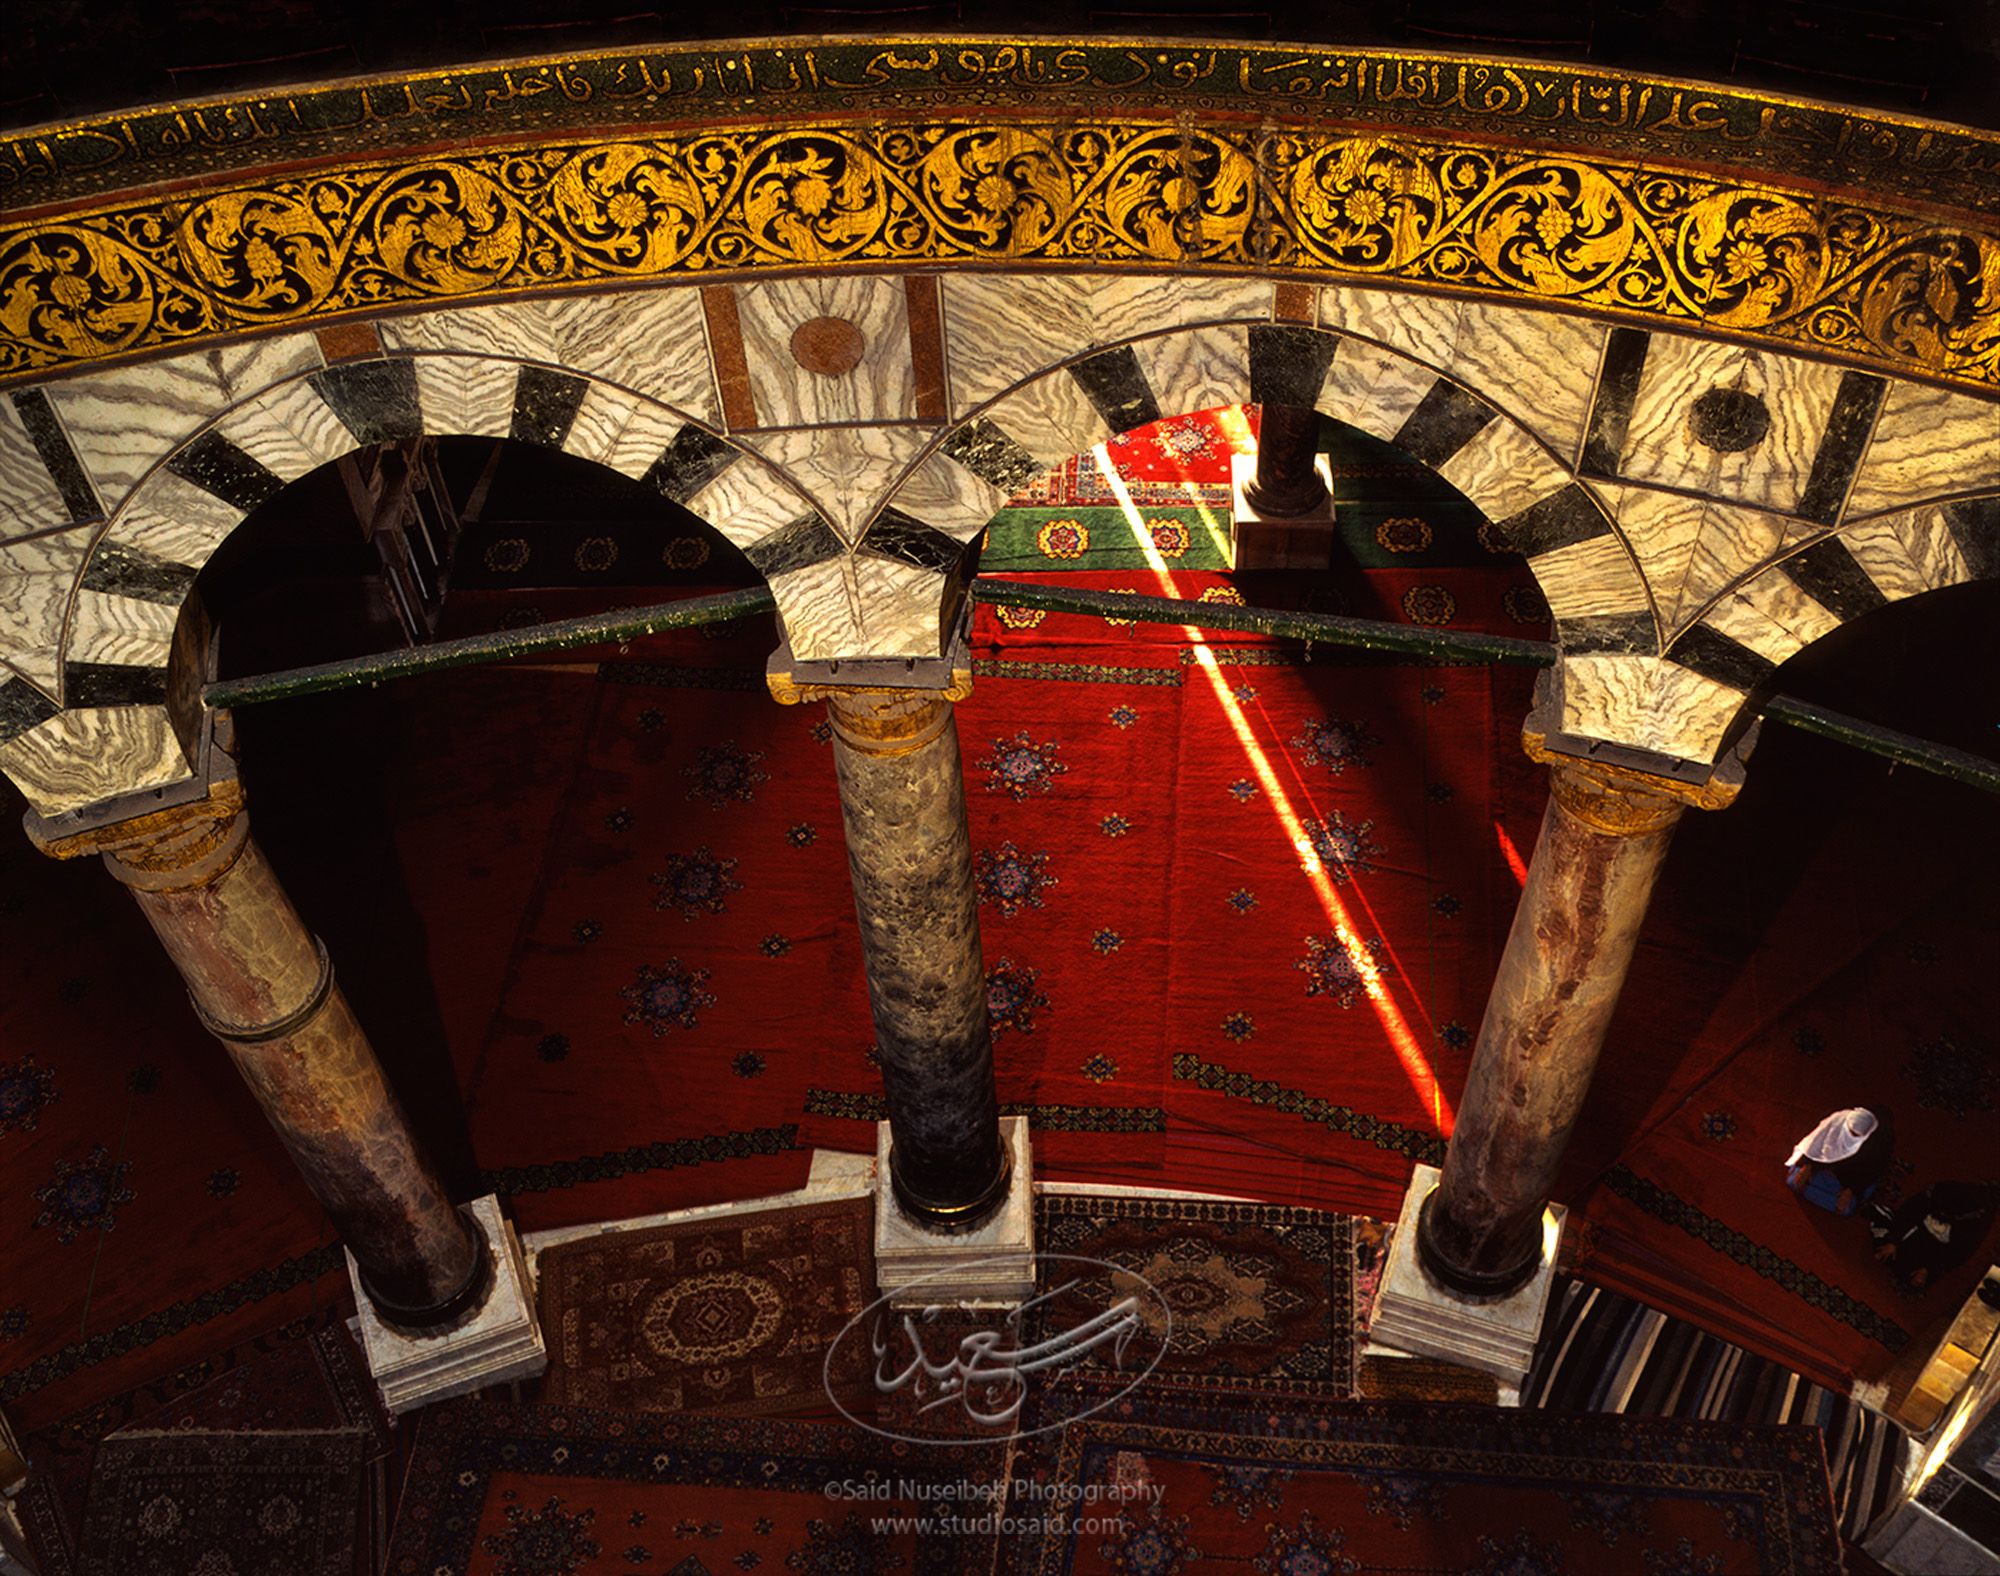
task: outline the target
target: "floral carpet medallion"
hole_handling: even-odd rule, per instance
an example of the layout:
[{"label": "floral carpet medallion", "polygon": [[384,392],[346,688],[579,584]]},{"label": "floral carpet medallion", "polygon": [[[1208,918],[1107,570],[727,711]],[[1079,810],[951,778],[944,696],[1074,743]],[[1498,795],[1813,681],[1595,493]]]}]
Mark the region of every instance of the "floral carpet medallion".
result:
[{"label": "floral carpet medallion", "polygon": [[[1148,1312],[1164,1302],[1172,1329],[1147,1331],[1167,1338],[1166,1354],[1147,1385],[1217,1385],[1338,1397],[1353,1395],[1353,1251],[1349,1219],[1307,1209],[1278,1206],[1056,1195],[1041,1199],[1038,1238],[1045,1253],[1099,1261],[1106,1267],[1094,1277],[1074,1262],[1056,1261],[1050,1269],[1076,1284],[1069,1296],[1109,1307],[1141,1281],[1159,1294],[1159,1301],[1141,1299]],[[1082,1365],[1101,1369],[1110,1359],[1107,1349]]]},{"label": "floral carpet medallion", "polygon": [[352,1576],[367,1435],[356,1429],[245,1434],[202,1431],[131,1432],[106,1440],[98,1452],[82,1539],[82,1569],[116,1576]]},{"label": "floral carpet medallion", "polygon": [[[874,1298],[870,1205],[866,1199],[594,1237],[549,1248],[540,1259],[542,1315],[551,1350],[545,1393],[557,1405],[613,1406],[637,1410],[753,1414],[826,1406],[823,1367],[833,1338]],[[851,1341],[842,1345],[834,1383],[843,1394],[866,1389],[865,1346]]]},{"label": "floral carpet medallion", "polygon": [[1068,1425],[1028,1439],[1014,1469],[1017,1482],[1062,1485],[1083,1510],[1013,1542],[1002,1568],[1013,1576],[1179,1576],[1227,1570],[1270,1576],[1323,1576],[1362,1571],[1453,1572],[1494,1576],[1641,1576],[1682,1572],[1716,1576],[1815,1576],[1843,1568],[1817,1429],[1531,1413],[1484,1407],[1305,1403],[1280,1409],[1245,1393],[1198,1402],[1140,1390],[1103,1406],[1104,1381],[1083,1381]]}]

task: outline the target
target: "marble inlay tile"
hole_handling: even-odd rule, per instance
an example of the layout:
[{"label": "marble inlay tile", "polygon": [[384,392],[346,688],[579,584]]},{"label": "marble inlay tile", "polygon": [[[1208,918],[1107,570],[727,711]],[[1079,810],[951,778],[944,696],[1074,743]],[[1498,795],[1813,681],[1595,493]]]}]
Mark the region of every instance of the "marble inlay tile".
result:
[{"label": "marble inlay tile", "polygon": [[199,568],[243,519],[243,511],[167,471],[156,472],[112,521],[104,534],[107,542],[123,544],[161,560]]},{"label": "marble inlay tile", "polygon": [[74,709],[160,704],[166,701],[168,672],[165,664],[106,662],[69,659],[64,663],[63,690],[66,703]]},{"label": "marble inlay tile", "polygon": [[723,472],[743,459],[743,451],[702,428],[690,424],[682,427],[641,474],[641,479],[669,499],[684,504]]},{"label": "marble inlay tile", "polygon": [[861,636],[859,591],[854,576],[854,559],[843,556],[775,577],[770,583],[793,656],[801,660],[818,660],[870,654]]},{"label": "marble inlay tile", "polygon": [[179,607],[80,588],[76,594],[65,658],[66,662],[142,667],[165,667],[171,647]]},{"label": "marble inlay tile", "polygon": [[812,503],[814,510],[826,519],[850,544],[858,540],[864,527],[901,481],[933,434],[928,429],[912,426],[807,429],[776,433],[751,432],[737,435],[743,445],[774,463]]},{"label": "marble inlay tile", "polygon": [[80,584],[88,589],[178,607],[192,589],[199,572],[190,566],[158,559],[120,543],[100,542],[84,567]]},{"label": "marble inlay tile", "polygon": [[884,557],[934,572],[949,572],[956,567],[966,551],[964,543],[892,507],[881,512],[867,529],[859,549],[862,556]]},{"label": "marble inlay tile", "polygon": [[[843,421],[912,421],[918,417],[906,295],[900,278],[877,276],[825,276],[745,284],[737,288],[736,297],[747,366],[761,426],[804,426]],[[824,317],[846,322],[858,331],[860,360],[847,371],[825,374],[811,371],[794,356],[794,337],[805,324]]]},{"label": "marble inlay tile", "polygon": [[1671,628],[1681,601],[1691,559],[1710,505],[1704,499],[1638,487],[1605,487],[1603,493],[1621,531],[1640,564],[1660,610]]},{"label": "marble inlay tile", "polygon": [[[1765,509],[1789,512],[1797,509],[1831,418],[1844,374],[1841,369],[1720,343],[1658,333],[1652,334],[1619,461],[1619,474],[1627,480],[1672,486]],[[1713,448],[1697,435],[1705,429],[1697,401],[1714,390],[1734,391],[1760,401],[1769,426],[1748,448]]]},{"label": "marble inlay tile", "polygon": [[0,545],[0,657],[54,700],[60,698],[61,647],[65,617],[73,587],[96,528],[85,526],[28,540]]},{"label": "marble inlay tile", "polygon": [[1570,481],[1567,471],[1522,427],[1504,418],[1491,421],[1438,468],[1438,475],[1461,492],[1491,520],[1504,521],[1559,491]]},{"label": "marble inlay tile", "polygon": [[311,375],[308,380],[352,436],[354,444],[365,446],[417,438],[425,431],[414,361],[405,357],[340,364]]},{"label": "marble inlay tile", "polygon": [[1247,403],[1250,398],[1249,329],[1246,325],[1221,325],[1138,340],[1130,346],[1161,414],[1178,415]]},{"label": "marble inlay tile", "polygon": [[1098,351],[1070,363],[1067,370],[1113,432],[1125,432],[1157,421],[1167,412],[1162,409],[1131,345],[1121,345]]},{"label": "marble inlay tile", "polygon": [[1890,386],[1848,500],[1848,519],[1908,505],[1932,495],[1953,494],[2000,486],[2000,404],[1922,386],[1894,381]]},{"label": "marble inlay tile", "polygon": [[1457,300],[1408,292],[1349,286],[1325,286],[1320,293],[1320,326],[1365,339],[1429,364],[1434,373],[1448,370],[1458,340],[1461,306]]},{"label": "marble inlay tile", "polygon": [[1493,408],[1447,377],[1434,382],[1398,430],[1393,442],[1417,462],[1435,469],[1440,467],[1496,419]]},{"label": "marble inlay tile", "polygon": [[1885,601],[1896,601],[1933,589],[1924,567],[1911,554],[1905,540],[1906,517],[1912,510],[1898,514],[1878,516],[1843,528],[1837,538]]},{"label": "marble inlay tile", "polygon": [[811,513],[764,536],[745,551],[750,562],[768,581],[845,555],[847,545],[820,516]]},{"label": "marble inlay tile", "polygon": [[1421,363],[1358,339],[1342,339],[1318,399],[1319,411],[1385,441],[1391,441],[1437,380],[1437,374]]},{"label": "marble inlay tile", "polygon": [[1079,275],[946,274],[941,281],[953,412],[960,415],[1055,363],[1094,346],[1110,345],[1181,324],[1268,320],[1274,295],[1271,283],[1253,279],[1166,278]]},{"label": "marble inlay tile", "polygon": [[535,300],[476,306],[450,306],[382,320],[378,325],[384,347],[392,353],[435,352],[454,353],[470,357],[561,365],[565,361],[550,300]]},{"label": "marble inlay tile", "polygon": [[1593,477],[1617,479],[1651,338],[1647,331],[1628,327],[1615,327],[1608,330],[1577,464],[1580,472]]},{"label": "marble inlay tile", "polygon": [[984,418],[1034,457],[1045,468],[1086,450],[1114,435],[1114,431],[1081,386],[1064,370],[1059,370],[1026,385],[988,407]]},{"label": "marble inlay tile", "polygon": [[1476,302],[1461,303],[1458,334],[1446,371],[1532,431],[1566,464],[1573,465],[1580,445],[1607,333],[1605,324],[1552,312],[1530,311]]},{"label": "marble inlay tile", "polygon": [[270,386],[318,369],[323,364],[315,338],[309,333],[255,341],[126,367],[49,386],[47,392],[105,510],[114,511],[151,467],[223,410]]},{"label": "marble inlay tile", "polygon": [[1795,629],[1772,615],[1778,610],[1771,603],[1781,599],[1772,595],[1757,596],[1738,591],[1720,599],[1705,614],[1703,624],[1750,649],[1776,666],[1786,661],[1811,640],[1840,626],[1839,622],[1783,577],[1761,577],[1788,588],[1791,594],[1787,609],[1802,627]]},{"label": "marble inlay tile", "polygon": [[1892,524],[1917,572],[1932,589],[1964,583],[1970,576],[1963,553],[1944,516],[1944,508],[1936,505],[1920,505],[1893,518]]},{"label": "marble inlay tile", "polygon": [[43,389],[17,389],[8,401],[0,402],[0,538],[63,523],[100,519],[105,511],[56,409]]},{"label": "marble inlay tile", "polygon": [[1748,692],[1764,682],[1776,665],[1756,650],[1702,621],[1690,626],[1676,635],[1664,654],[1667,660],[1688,668],[1716,682]]},{"label": "marble inlay tile", "polygon": [[1333,334],[1312,328],[1289,324],[1253,325],[1248,329],[1250,373],[1250,403],[1267,403],[1307,408],[1314,406],[1340,340]]},{"label": "marble inlay tile", "polygon": [[1595,538],[1613,535],[1613,525],[1596,493],[1582,483],[1573,483],[1499,522],[1503,536],[1515,551],[1531,558]]},{"label": "marble inlay tile", "polygon": [[415,358],[414,367],[426,434],[435,435],[508,437],[512,431],[514,398],[519,366],[515,361],[482,357],[427,355]]},{"label": "marble inlay tile", "polygon": [[890,497],[894,507],[938,531],[962,541],[975,537],[1012,494],[994,485],[943,452],[934,452],[913,470]]},{"label": "marble inlay tile", "polygon": [[[1837,535],[1827,536],[1800,551],[1790,551],[1776,566],[1774,572],[1786,578],[1841,621],[1858,618],[1884,605],[1886,598],[1854,556],[1848,544]],[[1749,583],[1760,588],[1773,572],[1768,572]]]},{"label": "marble inlay tile", "polygon": [[1565,657],[1563,661],[1563,731],[1632,746],[1691,761],[1713,762],[1744,700],[1743,692],[1662,658],[1620,655]]},{"label": "marble inlay tile", "polygon": [[746,549],[764,536],[816,510],[812,503],[771,466],[746,457],[728,466],[683,502],[689,511],[713,527],[737,547]]},{"label": "marble inlay tile", "polygon": [[[609,463],[608,456],[618,449],[621,437],[642,405],[654,410],[661,419],[647,434],[651,449],[638,458],[637,439],[625,466],[613,466],[628,475],[644,474],[681,425],[680,421],[635,393],[602,382],[585,383],[582,396],[563,437],[562,448],[571,455],[598,463]],[[637,457],[637,470],[627,468]]]},{"label": "marble inlay tile", "polygon": [[226,414],[213,429],[285,482],[293,481],[355,449],[358,443],[351,431],[308,379],[300,379],[265,392]]},{"label": "marble inlay tile", "polygon": [[588,381],[573,374],[541,366],[522,365],[516,381],[509,436],[516,441],[561,449],[588,389]]},{"label": "marble inlay tile", "polygon": [[1660,641],[1658,628],[1651,611],[1575,616],[1565,619],[1560,628],[1560,644],[1564,654],[1619,652],[1652,655],[1658,652]]},{"label": "marble inlay tile", "polygon": [[1851,369],[1843,374],[1809,475],[1796,503],[1795,513],[1826,526],[1835,523],[1842,514],[1852,482],[1877,417],[1887,385],[1885,378]]},{"label": "marble inlay tile", "polygon": [[875,656],[934,657],[942,653],[941,611],[947,580],[945,574],[904,563],[881,558],[859,557],[852,564],[862,613],[861,650],[855,654]]},{"label": "marble inlay tile", "polygon": [[0,662],[0,745],[15,738],[53,717],[60,709],[56,702],[33,684]]},{"label": "marble inlay tile", "polygon": [[1044,464],[987,418],[979,417],[967,422],[946,435],[938,451],[1011,498],[1046,468]]},{"label": "marble inlay tile", "polygon": [[1730,584],[1750,573],[1776,553],[1785,537],[1788,523],[1780,516],[1711,501],[1702,506],[1701,526],[1680,583],[1680,592],[1670,612],[1663,594],[1659,604],[1671,628],[1694,620],[1703,606]]},{"label": "marble inlay tile", "polygon": [[1942,511],[1943,522],[1955,540],[1970,579],[2000,579],[2000,495],[1991,495],[1983,498],[1961,499],[1944,505]]},{"label": "marble inlay tile", "polygon": [[1577,617],[1599,617],[1620,614],[1651,613],[1645,585],[1617,536],[1606,534],[1531,558],[1528,565],[1558,622]]},{"label": "marble inlay tile", "polygon": [[[1774,569],[1759,575],[1725,600],[1747,605],[1774,624],[1788,631],[1801,647],[1822,638],[1840,627],[1844,620],[1840,613],[1813,595],[1803,585]],[[1726,621],[1711,618],[1710,622],[1727,633],[1734,633]]]},{"label": "marble inlay tile", "polygon": [[38,814],[48,816],[82,808],[124,793],[164,786],[187,779],[191,773],[163,707],[151,705],[66,711],[0,746],[0,766]]},{"label": "marble inlay tile", "polygon": [[635,390],[705,422],[716,423],[720,415],[698,286],[630,289],[600,295],[554,298],[546,303],[560,353],[560,366]]}]

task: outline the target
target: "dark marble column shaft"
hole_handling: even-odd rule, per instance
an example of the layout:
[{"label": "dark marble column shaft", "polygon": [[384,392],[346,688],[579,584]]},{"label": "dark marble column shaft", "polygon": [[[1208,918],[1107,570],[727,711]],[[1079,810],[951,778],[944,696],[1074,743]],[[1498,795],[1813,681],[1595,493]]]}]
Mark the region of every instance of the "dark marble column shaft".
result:
[{"label": "dark marble column shaft", "polygon": [[1008,1163],[1001,1141],[961,760],[952,703],[929,691],[847,690],[828,694],[845,831],[890,1128],[892,1181],[898,1198],[913,1216],[946,1229],[974,1225],[1007,1193]]},{"label": "dark marble column shaft", "polygon": [[1307,515],[1323,506],[1328,492],[1316,466],[1319,416],[1311,407],[1265,404],[1261,410],[1255,473],[1243,490],[1244,499],[1263,519],[1275,519]]},{"label": "dark marble column shaft", "polygon": [[420,1324],[448,1316],[478,1290],[484,1268],[477,1237],[448,1196],[435,1169],[419,1147],[372,1048],[340,990],[323,947],[304,924],[250,833],[239,786],[225,781],[204,801],[54,843],[37,835],[45,850],[63,857],[95,851],[134,898],[187,984],[194,1011],[225,1046],[262,1109],[354,1257],[376,1307],[393,1322]]},{"label": "dark marble column shaft", "polygon": [[1542,1222],[1561,1157],[1584,1100],[1683,801],[1599,776],[1587,767],[1552,766],[1552,790],[1527,878],[1486,1008],[1439,1186],[1426,1203],[1417,1240],[1423,1262],[1441,1281],[1474,1295],[1502,1295],[1531,1276],[1542,1257]]}]

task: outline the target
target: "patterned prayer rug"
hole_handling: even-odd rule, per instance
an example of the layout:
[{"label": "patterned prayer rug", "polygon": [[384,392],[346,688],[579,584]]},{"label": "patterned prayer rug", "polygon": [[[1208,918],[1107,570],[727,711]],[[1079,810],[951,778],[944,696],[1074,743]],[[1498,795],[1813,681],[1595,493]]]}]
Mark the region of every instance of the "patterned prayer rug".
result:
[{"label": "patterned prayer rug", "polygon": [[[1354,1266],[1351,1220],[1305,1208],[1182,1200],[1046,1195],[1038,1203],[1038,1245],[1051,1259],[1043,1265],[1042,1293],[1075,1281],[1074,1295],[1095,1306],[1109,1306],[1129,1291],[1134,1277],[1156,1290],[1170,1317],[1170,1327],[1146,1331],[1168,1347],[1147,1384],[1300,1393],[1343,1399],[1354,1394]],[[1083,1359],[1078,1371],[1103,1371],[1114,1358],[1104,1346]],[[1147,1298],[1140,1305],[1153,1324],[1167,1325]],[[1109,1267],[1096,1273],[1074,1259],[1093,1259]]]},{"label": "patterned prayer rug", "polygon": [[791,1420],[662,1416],[468,1401],[425,1412],[386,1568],[390,1576],[597,1576],[638,1571],[680,1576],[727,1576],[736,1572],[803,1573],[807,1576],[960,1576],[993,1568],[994,1533],[883,1524],[923,1511],[975,1521],[990,1512],[991,1502],[968,1491],[990,1491],[1007,1479],[1005,1447],[957,1448],[896,1442],[856,1428]]},{"label": "patterned prayer rug", "polygon": [[[1163,1406],[1141,1392],[1026,1443],[1016,1485],[1061,1485],[1075,1508],[1072,1519],[1017,1540],[1010,1550],[1013,1576],[1145,1572],[1168,1576],[1209,1568],[1322,1576],[1367,1570],[1473,1573],[1477,1576],[1666,1576],[1670,1573],[1818,1576],[1842,1569],[1817,1431],[1807,1429],[1533,1415],[1470,1407],[1351,1405],[1254,1416],[1237,1409]],[[1089,1405],[1088,1381],[1071,1402]]]},{"label": "patterned prayer rug", "polygon": [[202,1431],[131,1432],[106,1441],[99,1451],[82,1543],[84,1569],[94,1576],[344,1576],[353,1576],[366,1438],[360,1429],[249,1434]]},{"label": "patterned prayer rug", "polygon": [[[871,1201],[860,1199],[594,1237],[553,1247],[540,1258],[541,1310],[551,1352],[545,1394],[555,1405],[748,1415],[824,1408],[829,1394],[824,1373],[829,1345],[874,1297]],[[850,1340],[839,1347],[831,1387],[843,1397],[867,1392],[867,1344]]]}]

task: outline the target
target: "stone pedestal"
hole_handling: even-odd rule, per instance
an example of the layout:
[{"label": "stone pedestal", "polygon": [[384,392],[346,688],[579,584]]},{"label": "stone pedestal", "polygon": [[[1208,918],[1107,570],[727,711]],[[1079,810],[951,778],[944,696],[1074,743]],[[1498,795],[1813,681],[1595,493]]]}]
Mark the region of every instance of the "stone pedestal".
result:
[{"label": "stone pedestal", "polygon": [[1017,1304],[1032,1296],[1036,1279],[1031,1145],[1027,1118],[1011,1116],[1000,1121],[1001,1137],[1011,1161],[1008,1191],[1002,1202],[973,1229],[950,1234],[909,1215],[892,1184],[889,1165],[891,1139],[889,1123],[878,1124],[875,1242],[877,1288],[897,1306]]},{"label": "stone pedestal", "polygon": [[428,1329],[406,1329],[385,1323],[364,1289],[360,1269],[351,1253],[346,1258],[359,1310],[357,1334],[387,1410],[395,1414],[481,1388],[540,1375],[548,1365],[545,1346],[519,1241],[492,1194],[464,1206],[463,1214],[478,1231],[491,1269],[491,1283],[469,1310],[451,1323]]},{"label": "stone pedestal", "polygon": [[1544,1218],[1542,1249],[1534,1272],[1509,1295],[1490,1298],[1471,1297],[1444,1284],[1428,1272],[1417,1249],[1418,1223],[1425,1201],[1440,1182],[1439,1168],[1419,1164],[1407,1191],[1382,1279],[1371,1335],[1373,1343],[1396,1352],[1430,1357],[1492,1373],[1501,1381],[1503,1404],[1518,1404],[1518,1391],[1531,1367],[1553,1284],[1557,1247],[1566,1212],[1561,1206],[1549,1205]]},{"label": "stone pedestal", "polygon": [[1248,492],[1256,476],[1257,457],[1238,454],[1231,459],[1232,503],[1235,567],[1240,570],[1287,568],[1328,568],[1334,561],[1337,531],[1329,461],[1325,455],[1315,455],[1314,469],[1324,488],[1320,497],[1302,513],[1282,515],[1259,511]]}]

